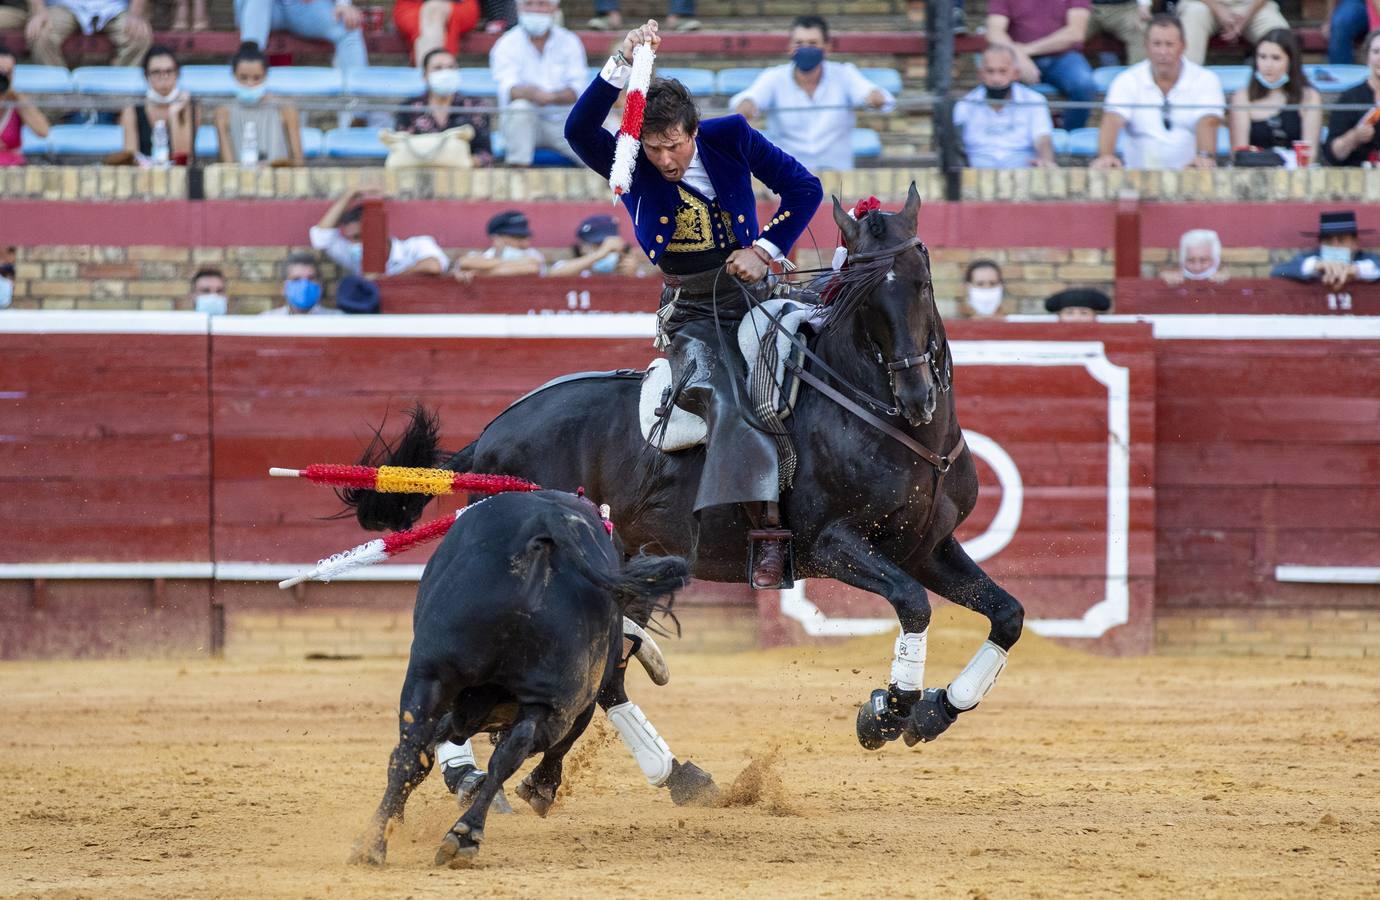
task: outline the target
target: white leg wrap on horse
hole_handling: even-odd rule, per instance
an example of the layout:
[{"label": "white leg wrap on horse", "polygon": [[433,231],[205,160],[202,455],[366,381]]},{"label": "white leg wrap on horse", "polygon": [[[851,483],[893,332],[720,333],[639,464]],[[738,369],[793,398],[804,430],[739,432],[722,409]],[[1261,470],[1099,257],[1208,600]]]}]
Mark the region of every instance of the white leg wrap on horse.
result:
[{"label": "white leg wrap on horse", "polygon": [[607,709],[607,715],[648,781],[653,786],[662,786],[671,775],[674,758],[668,746],[637,705],[630,701]]},{"label": "white leg wrap on horse", "polygon": [[894,659],[891,667],[890,682],[900,690],[915,691],[923,689],[924,673],[927,654],[927,631],[917,633],[903,633],[896,639]]},{"label": "white leg wrap on horse", "polygon": [[1006,663],[1008,653],[989,640],[982,645],[958,677],[951,682],[947,689],[947,696],[950,703],[959,710],[968,710],[977,705],[990,690]]},{"label": "white leg wrap on horse", "polygon": [[472,765],[477,765],[471,743],[467,741],[462,744],[457,744],[450,741],[446,741],[437,745],[435,752],[437,762],[443,769],[467,764]]}]

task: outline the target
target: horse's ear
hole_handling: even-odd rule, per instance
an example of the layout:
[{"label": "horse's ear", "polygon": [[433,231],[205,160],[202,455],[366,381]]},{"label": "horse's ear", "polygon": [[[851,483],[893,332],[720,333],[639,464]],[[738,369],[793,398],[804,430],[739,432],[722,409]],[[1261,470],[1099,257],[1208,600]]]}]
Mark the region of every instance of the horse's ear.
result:
[{"label": "horse's ear", "polygon": [[850,217],[841,205],[837,197],[830,195],[833,202],[833,217],[836,224],[842,233],[847,246],[852,247],[856,244],[859,233],[859,223]]},{"label": "horse's ear", "polygon": [[915,182],[912,180],[904,208],[897,215],[909,235],[915,234],[918,220],[918,214],[921,204],[921,199]]}]

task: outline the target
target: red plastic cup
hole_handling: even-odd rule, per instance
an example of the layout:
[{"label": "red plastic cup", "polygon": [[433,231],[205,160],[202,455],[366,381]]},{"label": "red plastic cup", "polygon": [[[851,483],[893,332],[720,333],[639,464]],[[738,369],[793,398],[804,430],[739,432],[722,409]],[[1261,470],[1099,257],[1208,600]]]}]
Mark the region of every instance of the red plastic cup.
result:
[{"label": "red plastic cup", "polygon": [[1296,157],[1297,164],[1299,168],[1306,168],[1310,165],[1311,159],[1310,153],[1311,149],[1310,144],[1305,141],[1293,141],[1293,147]]}]

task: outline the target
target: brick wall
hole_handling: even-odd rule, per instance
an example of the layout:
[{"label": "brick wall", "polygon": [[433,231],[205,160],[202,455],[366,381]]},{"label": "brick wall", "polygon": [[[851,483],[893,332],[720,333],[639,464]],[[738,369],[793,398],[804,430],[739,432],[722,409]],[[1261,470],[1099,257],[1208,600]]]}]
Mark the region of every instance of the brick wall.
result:
[{"label": "brick wall", "polygon": [[1380,658],[1380,610],[1336,609],[1291,613],[1276,611],[1251,611],[1235,609],[1211,609],[1158,611],[1155,626],[1157,651],[1167,655],[1246,656],[1286,656],[1316,658]]}]

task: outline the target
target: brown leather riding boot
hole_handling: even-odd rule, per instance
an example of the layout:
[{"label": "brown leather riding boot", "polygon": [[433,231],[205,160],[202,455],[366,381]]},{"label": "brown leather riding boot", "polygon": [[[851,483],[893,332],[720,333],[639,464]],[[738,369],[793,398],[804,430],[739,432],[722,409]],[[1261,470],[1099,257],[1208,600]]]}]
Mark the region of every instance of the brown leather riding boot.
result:
[{"label": "brown leather riding boot", "polygon": [[[754,565],[752,571],[752,586],[757,589],[772,589],[781,587],[783,582],[789,533],[774,530],[756,531],[749,533],[755,544]],[[783,534],[787,537],[768,537],[768,535]]]}]

